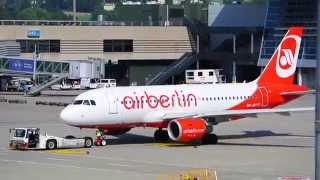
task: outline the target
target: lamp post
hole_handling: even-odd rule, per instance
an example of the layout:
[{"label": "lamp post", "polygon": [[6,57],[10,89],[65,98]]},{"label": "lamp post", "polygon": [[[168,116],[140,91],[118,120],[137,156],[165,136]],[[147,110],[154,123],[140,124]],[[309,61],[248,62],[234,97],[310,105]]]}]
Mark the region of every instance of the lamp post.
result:
[{"label": "lamp post", "polygon": [[30,38],[35,39],[34,49],[33,62],[33,80],[35,85],[36,83],[36,71],[37,59],[39,51],[38,53],[37,49],[37,42],[38,44],[37,39],[41,38],[40,37],[40,30],[34,29],[32,29],[27,32],[27,37]]},{"label": "lamp post", "polygon": [[320,180],[320,168],[319,170],[320,164],[320,147],[319,149],[320,141],[320,43],[319,39],[320,35],[320,8],[320,3],[318,0],[318,4],[317,15],[318,15],[317,20],[317,57],[316,62],[317,60],[316,73],[316,103],[315,120],[314,124],[315,128],[315,180]]}]

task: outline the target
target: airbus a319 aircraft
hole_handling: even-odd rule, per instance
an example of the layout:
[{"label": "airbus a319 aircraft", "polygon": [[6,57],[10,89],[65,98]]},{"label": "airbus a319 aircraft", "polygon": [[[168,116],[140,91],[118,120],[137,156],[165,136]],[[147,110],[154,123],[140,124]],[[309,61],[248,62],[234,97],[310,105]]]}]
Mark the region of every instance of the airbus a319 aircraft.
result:
[{"label": "airbus a319 aircraft", "polygon": [[247,83],[204,84],[163,85],[103,88],[87,91],[77,96],[72,104],[68,106],[61,112],[60,116],[67,124],[81,128],[95,128],[103,131],[108,135],[116,135],[128,132],[131,129],[137,127],[150,127],[157,128],[154,134],[155,140],[170,140],[186,143],[201,140],[206,144],[215,144],[218,140],[217,136],[213,133],[213,126],[222,122],[226,122],[243,118],[261,113],[280,113],[296,111],[304,111],[313,110],[313,107],[272,109],[277,106],[284,104],[305,94],[308,92],[306,87],[293,84],[297,62],[303,31],[303,27],[291,27],[282,40],[269,61],[261,75],[254,81]]}]

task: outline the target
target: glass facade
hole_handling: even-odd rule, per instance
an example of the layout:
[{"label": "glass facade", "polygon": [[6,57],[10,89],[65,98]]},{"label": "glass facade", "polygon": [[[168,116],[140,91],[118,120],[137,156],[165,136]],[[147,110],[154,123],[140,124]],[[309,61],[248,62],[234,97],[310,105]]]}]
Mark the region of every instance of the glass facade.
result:
[{"label": "glass facade", "polygon": [[104,40],[103,42],[104,48],[104,52],[133,52],[133,40]]},{"label": "glass facade", "polygon": [[302,41],[299,57],[298,63],[298,67],[315,67],[317,46],[317,0],[285,0],[287,1],[279,0],[270,0],[268,6],[267,14],[265,23],[265,27],[258,65],[262,66],[266,65],[268,59],[270,58],[289,27],[294,26],[304,26],[304,35]]},{"label": "glass facade", "polygon": [[20,48],[22,53],[33,53],[35,50],[35,44],[39,53],[56,53],[60,52],[60,40],[27,40],[19,39],[21,40],[16,40],[19,44],[20,42]]}]

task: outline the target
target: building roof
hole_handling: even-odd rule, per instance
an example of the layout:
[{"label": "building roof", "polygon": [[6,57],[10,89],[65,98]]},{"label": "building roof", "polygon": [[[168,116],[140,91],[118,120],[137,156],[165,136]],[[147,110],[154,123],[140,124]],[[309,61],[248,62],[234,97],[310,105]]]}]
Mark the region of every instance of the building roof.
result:
[{"label": "building roof", "polygon": [[244,5],[234,4],[228,5],[216,4],[217,3],[209,5],[208,12],[208,26],[217,27],[262,27],[264,26],[265,18],[267,10],[267,5]]}]

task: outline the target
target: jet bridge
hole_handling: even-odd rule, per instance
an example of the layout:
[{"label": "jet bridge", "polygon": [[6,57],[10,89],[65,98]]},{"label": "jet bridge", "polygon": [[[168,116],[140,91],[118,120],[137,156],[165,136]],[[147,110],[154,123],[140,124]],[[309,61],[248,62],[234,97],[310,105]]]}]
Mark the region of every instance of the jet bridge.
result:
[{"label": "jet bridge", "polygon": [[60,81],[68,77],[69,74],[61,74],[57,76],[54,76],[50,79],[49,79],[38,85],[31,88],[30,92],[28,92],[28,95],[32,96],[39,95],[42,90],[47,88],[52,85],[55,84]]}]

